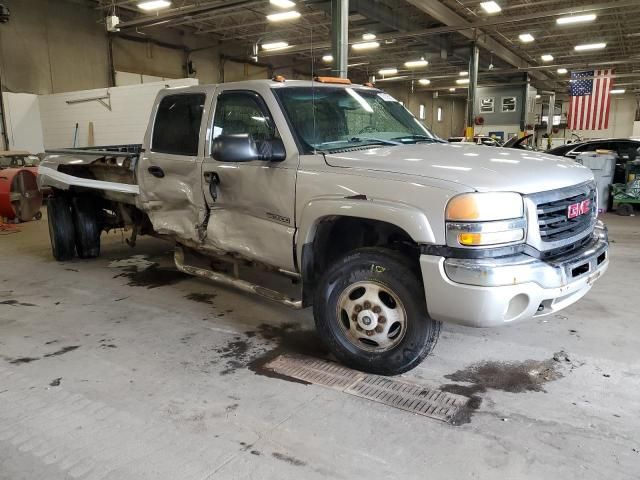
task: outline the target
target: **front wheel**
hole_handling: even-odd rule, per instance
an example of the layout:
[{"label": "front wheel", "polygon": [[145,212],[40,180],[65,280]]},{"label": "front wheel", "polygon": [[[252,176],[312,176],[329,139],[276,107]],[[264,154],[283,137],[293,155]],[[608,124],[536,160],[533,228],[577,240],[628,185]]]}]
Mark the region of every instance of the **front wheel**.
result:
[{"label": "front wheel", "polygon": [[394,375],[408,371],[418,365],[433,349],[439,336],[440,324],[428,316],[422,282],[409,259],[395,251],[381,248],[365,248],[356,251],[334,263],[323,276],[317,287],[314,304],[314,317],[319,334],[331,352],[342,362],[351,367],[375,374]]}]

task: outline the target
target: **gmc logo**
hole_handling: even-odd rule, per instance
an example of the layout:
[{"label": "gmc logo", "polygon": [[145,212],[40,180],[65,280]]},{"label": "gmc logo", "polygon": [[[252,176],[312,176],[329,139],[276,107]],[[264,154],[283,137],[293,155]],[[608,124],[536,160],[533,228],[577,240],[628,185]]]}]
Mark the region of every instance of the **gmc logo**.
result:
[{"label": "gmc logo", "polygon": [[582,201],[568,206],[568,210],[567,214],[568,220],[590,212],[590,201],[591,200],[587,199]]}]

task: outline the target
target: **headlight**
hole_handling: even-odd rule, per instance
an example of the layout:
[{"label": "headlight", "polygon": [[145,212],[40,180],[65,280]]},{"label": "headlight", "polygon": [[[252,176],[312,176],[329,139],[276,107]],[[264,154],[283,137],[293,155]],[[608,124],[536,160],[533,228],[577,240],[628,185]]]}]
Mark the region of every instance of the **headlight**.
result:
[{"label": "headlight", "polygon": [[478,193],[462,194],[451,199],[446,208],[447,232],[447,245],[454,247],[482,247],[512,245],[524,242],[526,230],[526,223],[522,196],[516,193],[506,192],[498,193]]}]

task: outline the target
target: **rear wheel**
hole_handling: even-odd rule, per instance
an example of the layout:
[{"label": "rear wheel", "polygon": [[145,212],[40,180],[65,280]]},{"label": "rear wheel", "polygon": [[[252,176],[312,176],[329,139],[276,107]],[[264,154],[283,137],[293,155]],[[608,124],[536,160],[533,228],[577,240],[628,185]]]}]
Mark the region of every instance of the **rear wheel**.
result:
[{"label": "rear wheel", "polygon": [[98,220],[98,210],[93,199],[90,197],[77,196],[72,199],[72,206],[73,220],[75,231],[75,246],[79,257],[84,259],[98,257],[100,253],[100,238],[101,230]]},{"label": "rear wheel", "polygon": [[62,196],[49,198],[47,203],[48,223],[52,253],[54,258],[59,261],[65,261],[73,259],[75,252],[74,227],[71,212],[70,204],[67,198]]},{"label": "rear wheel", "polygon": [[624,203],[618,205],[616,210],[618,214],[619,215],[624,216],[628,216],[633,215],[634,211],[633,204]]},{"label": "rear wheel", "polygon": [[380,248],[367,248],[356,251],[333,264],[319,282],[314,303],[314,316],[319,334],[330,350],[340,361],[351,367],[376,374],[391,375],[400,374],[417,366],[433,349],[439,336],[440,323],[428,317],[422,283],[408,258],[394,251]]}]

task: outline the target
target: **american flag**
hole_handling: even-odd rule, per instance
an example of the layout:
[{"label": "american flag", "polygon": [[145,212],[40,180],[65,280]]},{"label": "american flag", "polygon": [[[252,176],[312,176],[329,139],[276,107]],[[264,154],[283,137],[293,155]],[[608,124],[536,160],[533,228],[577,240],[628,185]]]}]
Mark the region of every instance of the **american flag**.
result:
[{"label": "american flag", "polygon": [[607,70],[594,70],[571,73],[570,92],[571,99],[568,120],[568,128],[576,130],[599,130],[608,128],[609,115],[611,102],[610,93],[614,82],[612,69]]}]

